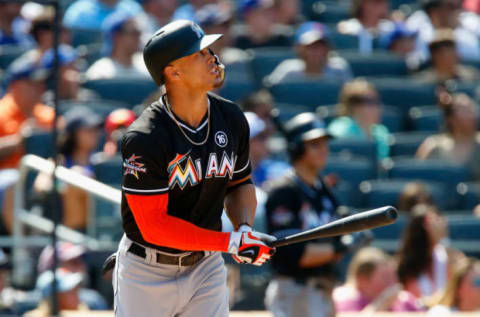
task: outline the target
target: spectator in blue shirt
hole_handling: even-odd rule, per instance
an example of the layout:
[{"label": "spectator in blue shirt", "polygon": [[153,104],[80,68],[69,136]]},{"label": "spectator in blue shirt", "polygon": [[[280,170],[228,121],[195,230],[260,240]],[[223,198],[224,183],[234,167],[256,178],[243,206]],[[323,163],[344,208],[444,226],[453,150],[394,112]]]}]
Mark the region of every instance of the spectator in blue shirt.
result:
[{"label": "spectator in blue shirt", "polygon": [[218,1],[212,0],[190,0],[186,3],[177,8],[177,9],[174,14],[173,18],[174,20],[183,19],[191,20],[197,23],[196,12],[201,8],[206,5],[210,3],[215,3]]},{"label": "spectator in blue shirt", "polygon": [[100,31],[102,24],[106,17],[115,12],[127,13],[132,15],[136,15],[143,11],[138,2],[131,0],[77,0],[66,10],[64,18],[64,25],[70,28],[87,29]]},{"label": "spectator in blue shirt", "polygon": [[27,33],[28,26],[28,22],[23,19],[20,15],[20,10],[23,4],[18,2],[10,0],[12,1],[0,1],[0,45],[19,45],[28,47],[32,45],[32,41],[31,40]]}]

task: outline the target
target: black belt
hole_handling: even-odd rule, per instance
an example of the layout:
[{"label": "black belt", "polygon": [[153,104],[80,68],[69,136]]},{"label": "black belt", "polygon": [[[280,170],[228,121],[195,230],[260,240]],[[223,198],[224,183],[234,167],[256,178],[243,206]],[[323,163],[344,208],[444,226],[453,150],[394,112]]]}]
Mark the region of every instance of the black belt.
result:
[{"label": "black belt", "polygon": [[[156,256],[156,263],[175,265],[182,266],[191,266],[197,263],[205,256],[205,252],[201,251],[193,251],[195,252],[190,252],[186,254],[174,255],[169,255],[157,252],[155,252]],[[131,246],[129,247],[127,251],[142,258],[146,258],[146,248],[136,243],[132,242]]]}]

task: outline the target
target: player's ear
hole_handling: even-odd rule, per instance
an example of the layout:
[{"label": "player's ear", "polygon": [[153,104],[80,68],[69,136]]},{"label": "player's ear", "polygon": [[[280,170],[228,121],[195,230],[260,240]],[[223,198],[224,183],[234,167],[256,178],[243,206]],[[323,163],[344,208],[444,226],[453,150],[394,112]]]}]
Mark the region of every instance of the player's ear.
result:
[{"label": "player's ear", "polygon": [[171,81],[175,81],[179,79],[180,77],[180,71],[173,65],[167,65],[164,69],[164,77],[169,80]]}]

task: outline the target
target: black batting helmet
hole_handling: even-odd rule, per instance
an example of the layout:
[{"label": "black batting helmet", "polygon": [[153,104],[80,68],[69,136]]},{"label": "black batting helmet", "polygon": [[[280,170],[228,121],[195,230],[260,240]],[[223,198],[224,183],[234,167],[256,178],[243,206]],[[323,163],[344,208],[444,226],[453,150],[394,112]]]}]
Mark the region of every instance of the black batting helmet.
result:
[{"label": "black batting helmet", "polygon": [[173,61],[195,53],[207,47],[220,38],[222,34],[205,35],[202,29],[194,22],[186,20],[178,20],[170,23],[159,29],[150,39],[144,47],[143,55],[146,66],[151,76],[157,85],[161,86],[164,82],[163,77],[163,70],[167,65]]},{"label": "black batting helmet", "polygon": [[323,137],[331,138],[332,136],[328,133],[322,120],[320,120],[314,113],[306,112],[297,115],[285,123],[283,129],[287,140],[288,150],[291,160],[295,160],[303,154],[304,150],[304,143],[307,141]]}]

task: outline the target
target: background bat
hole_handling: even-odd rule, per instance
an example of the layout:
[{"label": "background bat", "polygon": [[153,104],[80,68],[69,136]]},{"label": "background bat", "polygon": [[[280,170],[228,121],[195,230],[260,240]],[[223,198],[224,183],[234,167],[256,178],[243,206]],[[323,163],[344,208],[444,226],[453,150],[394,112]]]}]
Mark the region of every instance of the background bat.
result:
[{"label": "background bat", "polygon": [[359,213],[340,219],[318,227],[282,238],[272,242],[266,243],[272,247],[276,247],[283,246],[315,239],[337,236],[365,230],[387,225],[394,223],[398,216],[397,210],[392,205]]}]

